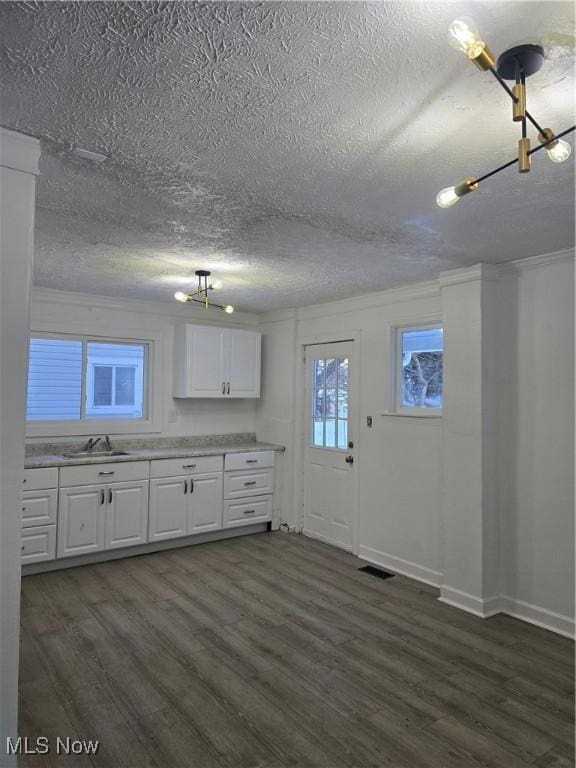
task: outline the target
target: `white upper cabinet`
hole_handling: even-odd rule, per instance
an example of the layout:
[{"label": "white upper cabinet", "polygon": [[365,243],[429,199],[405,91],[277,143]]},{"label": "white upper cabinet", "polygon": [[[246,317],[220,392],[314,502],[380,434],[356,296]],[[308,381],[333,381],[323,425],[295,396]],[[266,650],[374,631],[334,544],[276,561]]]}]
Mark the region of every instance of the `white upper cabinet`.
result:
[{"label": "white upper cabinet", "polygon": [[260,398],[261,338],[261,334],[256,332],[189,324],[175,327],[174,360],[174,397],[185,398]]}]

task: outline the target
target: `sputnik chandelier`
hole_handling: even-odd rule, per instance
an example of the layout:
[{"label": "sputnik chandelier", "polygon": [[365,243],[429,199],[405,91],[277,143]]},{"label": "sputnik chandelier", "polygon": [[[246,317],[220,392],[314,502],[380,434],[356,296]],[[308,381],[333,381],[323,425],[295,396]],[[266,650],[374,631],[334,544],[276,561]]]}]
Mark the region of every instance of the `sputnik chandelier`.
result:
[{"label": "sputnik chandelier", "polygon": [[205,309],[214,308],[220,309],[230,314],[234,312],[234,307],[231,305],[223,305],[214,303],[209,300],[209,292],[222,287],[221,281],[214,281],[208,282],[211,272],[207,270],[197,270],[195,273],[198,279],[196,291],[192,293],[186,293],[178,290],[174,295],[175,300],[185,303],[188,302],[195,302],[203,304]]},{"label": "sputnik chandelier", "polygon": [[[561,138],[574,131],[576,126],[572,126],[556,135],[550,128],[543,128],[526,108],[526,92],[525,79],[539,70],[544,62],[544,52],[541,46],[530,44],[519,45],[504,52],[496,62],[492,53],[486,44],[480,37],[474,22],[468,18],[459,18],[452,22],[449,29],[449,40],[453,47],[467,54],[468,58],[482,71],[490,71],[512,100],[512,121],[521,123],[521,137],[518,143],[518,156],[506,163],[478,178],[468,177],[454,186],[443,189],[437,194],[436,201],[441,208],[450,207],[465,195],[478,189],[479,184],[517,162],[519,174],[529,172],[531,168],[531,155],[544,148],[550,160],[556,163],[562,163],[570,157],[572,147]],[[527,120],[538,130],[539,145],[532,149],[527,134]],[[515,81],[511,89],[506,80]]]}]

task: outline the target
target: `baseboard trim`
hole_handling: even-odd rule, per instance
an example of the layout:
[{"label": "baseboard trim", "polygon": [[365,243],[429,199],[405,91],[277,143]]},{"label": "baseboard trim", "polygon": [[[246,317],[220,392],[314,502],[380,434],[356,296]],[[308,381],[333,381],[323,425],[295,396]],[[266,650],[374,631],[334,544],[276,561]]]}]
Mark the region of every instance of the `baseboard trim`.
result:
[{"label": "baseboard trim", "polygon": [[359,546],[359,557],[368,562],[380,566],[389,570],[428,584],[435,587],[440,587],[443,578],[441,573],[409,561],[405,560],[366,546]]},{"label": "baseboard trim", "polygon": [[487,618],[502,613],[532,624],[574,640],[575,634],[575,622],[573,618],[516,599],[505,595],[498,595],[486,599],[482,599],[453,588],[442,586],[439,601],[483,618]]},{"label": "baseboard trim", "polygon": [[482,599],[465,592],[443,585],[440,589],[440,596],[438,600],[443,603],[462,610],[482,618],[488,618],[502,612],[500,596],[495,596],[486,599]]},{"label": "baseboard trim", "polygon": [[575,622],[574,618],[518,600],[508,596],[501,596],[502,612],[513,617],[527,622],[572,639],[575,639]]}]

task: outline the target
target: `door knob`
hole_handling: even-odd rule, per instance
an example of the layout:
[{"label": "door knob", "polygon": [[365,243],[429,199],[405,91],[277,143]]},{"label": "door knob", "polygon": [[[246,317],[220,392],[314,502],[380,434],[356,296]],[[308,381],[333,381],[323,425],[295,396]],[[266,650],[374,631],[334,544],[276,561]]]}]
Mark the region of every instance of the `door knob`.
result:
[{"label": "door knob", "polygon": [[345,462],[349,464],[353,464],[354,460],[353,456],[351,455],[349,455],[345,457]]}]

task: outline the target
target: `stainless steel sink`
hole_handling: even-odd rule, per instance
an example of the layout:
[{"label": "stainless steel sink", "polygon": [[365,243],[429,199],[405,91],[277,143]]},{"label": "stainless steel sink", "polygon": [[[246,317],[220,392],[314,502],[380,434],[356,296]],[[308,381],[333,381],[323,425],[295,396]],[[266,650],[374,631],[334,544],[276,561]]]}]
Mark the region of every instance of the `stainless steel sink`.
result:
[{"label": "stainless steel sink", "polygon": [[95,458],[106,457],[121,456],[130,455],[130,452],[126,451],[119,450],[103,451],[98,451],[83,451],[79,452],[62,454],[63,457],[72,459],[79,458]]}]

